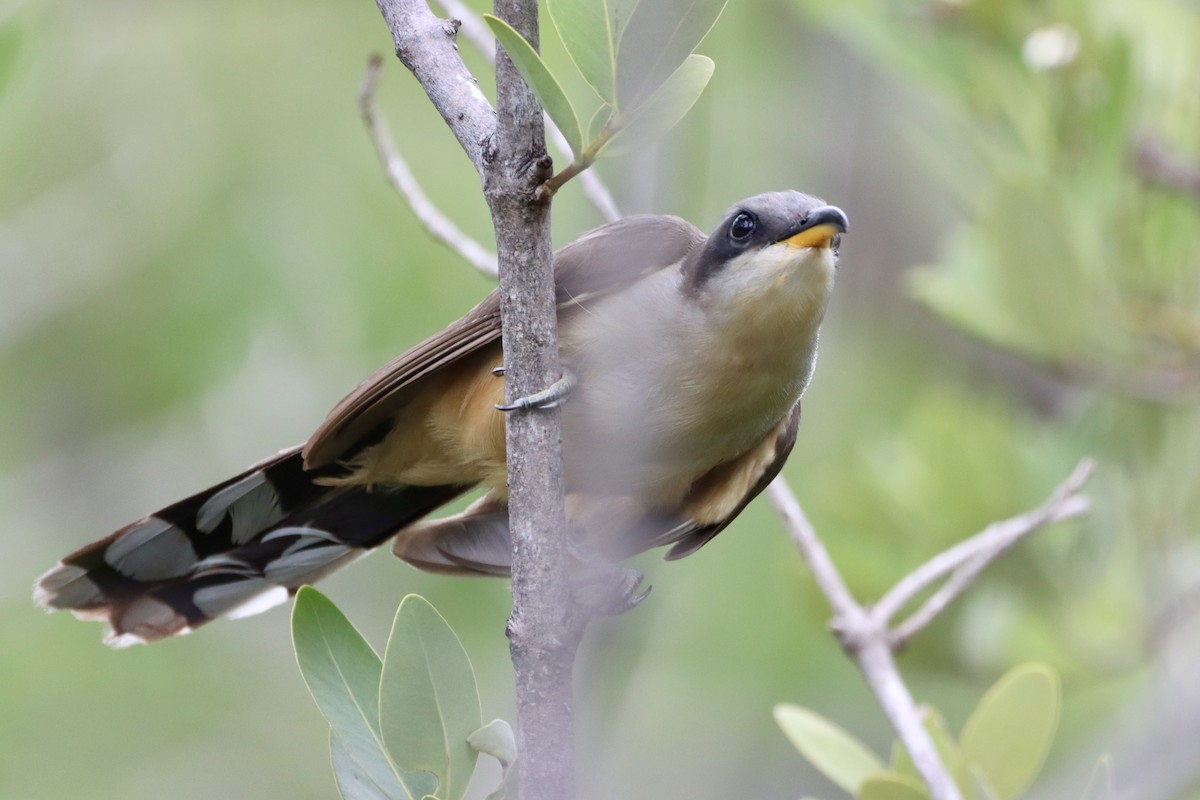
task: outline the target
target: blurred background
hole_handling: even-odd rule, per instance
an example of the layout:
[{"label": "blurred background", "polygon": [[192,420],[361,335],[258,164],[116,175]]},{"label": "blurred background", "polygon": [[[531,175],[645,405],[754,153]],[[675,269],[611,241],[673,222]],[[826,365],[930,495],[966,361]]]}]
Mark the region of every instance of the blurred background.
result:
[{"label": "blurred background", "polygon": [[[1011,664],[1034,658],[1054,664],[1064,678],[1064,716],[1050,761],[1032,797],[1079,797],[1097,756],[1112,754],[1118,798],[1200,798],[1200,686],[1195,677],[1200,576],[1200,6],[1192,0],[773,0],[731,4],[700,50],[718,63],[710,88],[686,120],[658,147],[598,166],[624,212],[677,213],[708,229],[731,202],[768,189],[801,188],[842,207],[853,221],[788,477],[856,593],[871,600],[930,555],[988,523],[1036,505],[1084,454],[1099,459],[1091,520],[1044,531],[1009,555],[901,657],[917,699],[938,706],[954,731],[982,692]],[[99,644],[100,627],[35,610],[31,582],[65,552],[307,437],[329,407],[376,366],[465,311],[492,286],[429,239],[385,182],[354,105],[369,53],[390,53],[391,39],[372,2],[0,0],[0,495],[6,551],[0,562],[0,798],[335,798],[324,724],[295,667],[284,609],[177,640],[115,653]],[[639,561],[655,591],[636,611],[593,629],[578,665],[581,798],[841,797],[792,750],[770,717],[775,702],[799,702],[833,718],[882,752],[892,740],[881,713],[825,628],[828,610],[779,524],[761,501],[698,555],[667,565],[653,552]],[[428,577],[381,552],[321,585],[379,648],[403,594],[425,594],[458,630],[479,674],[486,718],[514,718],[505,583]],[[475,174],[410,74],[389,58],[378,102],[427,191],[465,230],[490,245],[490,225]],[[554,201],[557,245],[601,222],[575,185]],[[544,16],[546,58],[572,76],[571,97],[589,97]],[[465,53],[489,92],[483,59]]]}]

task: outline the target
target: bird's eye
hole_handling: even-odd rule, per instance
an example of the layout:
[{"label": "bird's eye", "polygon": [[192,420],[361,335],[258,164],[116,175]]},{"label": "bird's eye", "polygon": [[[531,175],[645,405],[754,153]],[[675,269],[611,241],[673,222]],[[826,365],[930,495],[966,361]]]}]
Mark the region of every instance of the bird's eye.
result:
[{"label": "bird's eye", "polygon": [[738,214],[733,221],[730,228],[730,235],[733,240],[741,242],[746,240],[754,233],[757,228],[757,222],[754,217],[749,214],[743,212]]}]

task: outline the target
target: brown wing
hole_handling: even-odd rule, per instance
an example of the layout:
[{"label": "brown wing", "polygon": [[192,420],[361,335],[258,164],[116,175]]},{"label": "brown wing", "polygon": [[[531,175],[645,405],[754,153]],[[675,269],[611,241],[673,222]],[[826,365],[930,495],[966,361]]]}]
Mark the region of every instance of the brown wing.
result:
[{"label": "brown wing", "polygon": [[[665,557],[673,561],[696,551],[728,526],[777,475],[793,448],[800,418],[799,402],[760,442],[737,458],[716,467],[697,480],[678,509],[655,511],[640,520],[621,543],[608,541],[601,543],[606,555],[623,559],[657,546],[674,545]],[[396,555],[418,568],[443,574],[509,576],[511,545],[510,545],[507,508],[486,496],[460,514],[432,521],[425,521],[400,532],[393,549]]]},{"label": "brown wing", "polygon": [[794,446],[801,414],[801,405],[798,401],[789,413],[756,445],[737,458],[719,465],[698,479],[693,485],[676,513],[645,521],[654,525],[653,539],[642,548],[674,544],[665,557],[669,560],[675,560],[694,553],[729,525],[770,483],[779,473]]},{"label": "brown wing", "polygon": [[[463,317],[380,368],[337,404],[303,448],[305,468],[324,466],[346,456],[374,434],[421,389],[425,379],[500,339],[500,295],[494,290]],[[633,216],[592,230],[555,254],[555,279],[560,318],[583,307],[588,301],[624,289],[648,274],[679,262],[704,236],[697,228],[675,216]]]}]

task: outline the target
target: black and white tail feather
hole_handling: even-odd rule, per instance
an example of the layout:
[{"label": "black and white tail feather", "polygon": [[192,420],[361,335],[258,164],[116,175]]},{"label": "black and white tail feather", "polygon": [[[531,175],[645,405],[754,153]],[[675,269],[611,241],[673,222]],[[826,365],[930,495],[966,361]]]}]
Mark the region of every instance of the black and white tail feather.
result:
[{"label": "black and white tail feather", "polygon": [[122,647],[188,633],[216,617],[236,618],[258,613],[286,601],[297,589],[345,565],[390,539],[397,531],[465,492],[468,486],[405,487],[390,490],[332,485],[327,479],[338,475],[337,466],[305,471],[300,447],[285,451],[220,484],[149,515],[68,556],[40,578],[35,587],[35,601],[46,610],[70,609],[77,618],[107,622],[106,644]]}]

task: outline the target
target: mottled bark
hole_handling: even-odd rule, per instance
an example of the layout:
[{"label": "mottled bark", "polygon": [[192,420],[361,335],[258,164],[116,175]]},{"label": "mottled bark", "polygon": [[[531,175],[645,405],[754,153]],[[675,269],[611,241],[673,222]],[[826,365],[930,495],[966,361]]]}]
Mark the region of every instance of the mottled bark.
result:
[{"label": "mottled bark", "polygon": [[[544,389],[559,378],[549,205],[535,199],[535,188],[551,175],[541,107],[507,57],[498,52],[496,62],[497,112],[492,110],[460,58],[455,44],[458,22],[437,19],[423,0],[376,0],[395,40],[397,55],[416,76],[480,174],[495,228],[500,277],[506,393],[509,401]],[[512,538],[512,613],[507,631],[516,677],[521,797],[525,800],[567,800],[574,796],[573,663],[584,623],[573,613],[564,532],[561,426],[557,409],[510,412],[507,421],[509,509]],[[538,12],[536,0],[497,0],[493,11],[538,46]]]}]

